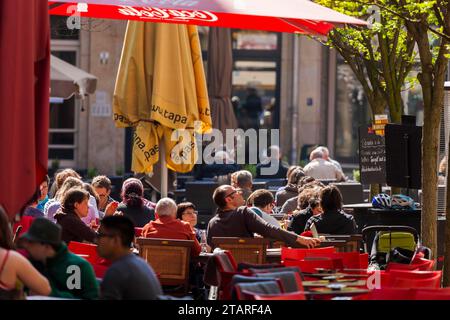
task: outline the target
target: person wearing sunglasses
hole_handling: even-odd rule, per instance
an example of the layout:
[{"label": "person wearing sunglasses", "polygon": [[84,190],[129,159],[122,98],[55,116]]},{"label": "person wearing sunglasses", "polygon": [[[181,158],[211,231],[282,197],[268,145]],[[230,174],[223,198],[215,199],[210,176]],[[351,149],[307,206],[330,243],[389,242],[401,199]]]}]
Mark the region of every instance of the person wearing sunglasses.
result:
[{"label": "person wearing sunglasses", "polygon": [[308,238],[296,235],[295,233],[286,231],[278,227],[269,224],[256,214],[250,209],[244,205],[244,200],[240,191],[229,185],[222,185],[215,190],[213,194],[213,199],[218,207],[216,216],[211,219],[208,225],[207,232],[207,241],[210,246],[214,248],[212,237],[253,237],[255,233],[267,238],[272,238],[284,242],[290,246],[294,246],[301,245],[310,248],[314,247],[320,244],[320,239],[316,238]]},{"label": "person wearing sunglasses", "polygon": [[163,294],[162,288],[158,279],[155,273],[149,264],[143,259],[133,254],[130,250],[135,236],[134,225],[130,218],[123,216],[108,216],[103,219],[97,238],[97,251],[100,256],[112,262],[111,266],[107,269],[100,287],[100,298],[107,300],[156,300],[158,296]]}]

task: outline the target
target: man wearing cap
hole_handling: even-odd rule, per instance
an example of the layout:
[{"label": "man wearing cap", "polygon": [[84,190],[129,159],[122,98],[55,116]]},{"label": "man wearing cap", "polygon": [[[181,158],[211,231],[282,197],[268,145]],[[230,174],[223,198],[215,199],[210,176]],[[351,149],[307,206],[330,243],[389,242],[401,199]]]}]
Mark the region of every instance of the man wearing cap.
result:
[{"label": "man wearing cap", "polygon": [[99,287],[92,266],[84,259],[68,251],[66,244],[61,239],[62,230],[60,226],[43,217],[35,219],[27,232],[20,237],[21,244],[27,251],[30,255],[30,259],[40,272],[49,280],[52,290],[50,296],[73,299],[97,299],[99,295]]}]

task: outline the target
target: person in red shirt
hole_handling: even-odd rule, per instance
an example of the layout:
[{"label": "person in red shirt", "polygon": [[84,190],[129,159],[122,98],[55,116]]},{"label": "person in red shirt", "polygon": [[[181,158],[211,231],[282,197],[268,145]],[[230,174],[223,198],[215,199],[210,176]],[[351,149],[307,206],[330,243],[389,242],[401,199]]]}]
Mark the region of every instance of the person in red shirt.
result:
[{"label": "person in red shirt", "polygon": [[201,247],[195,236],[195,232],[194,231],[188,222],[183,221],[176,219],[177,209],[177,205],[171,198],[161,198],[156,205],[156,214],[158,218],[156,221],[151,221],[143,227],[142,234],[144,237],[151,238],[167,239],[186,240],[193,240],[194,242],[191,252],[191,256],[195,257],[199,255],[201,251]]}]

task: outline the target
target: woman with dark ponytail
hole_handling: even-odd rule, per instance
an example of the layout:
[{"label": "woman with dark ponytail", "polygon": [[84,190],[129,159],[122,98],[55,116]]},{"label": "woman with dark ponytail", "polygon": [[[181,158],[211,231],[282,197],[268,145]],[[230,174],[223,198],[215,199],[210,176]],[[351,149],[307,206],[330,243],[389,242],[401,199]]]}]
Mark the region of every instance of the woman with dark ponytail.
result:
[{"label": "woman with dark ponytail", "polygon": [[54,216],[57,222],[62,228],[62,240],[69,244],[70,241],[85,242],[93,243],[96,238],[96,232],[89,228],[81,219],[87,216],[89,212],[89,205],[88,203],[90,196],[88,192],[80,188],[73,188],[64,194],[61,201],[61,207]]},{"label": "woman with dark ponytail", "polygon": [[123,202],[118,206],[117,211],[130,218],[133,222],[136,227],[142,227],[152,220],[155,220],[154,210],[149,208],[144,205],[143,190],[143,186],[135,181],[130,181],[123,186],[121,195]]}]

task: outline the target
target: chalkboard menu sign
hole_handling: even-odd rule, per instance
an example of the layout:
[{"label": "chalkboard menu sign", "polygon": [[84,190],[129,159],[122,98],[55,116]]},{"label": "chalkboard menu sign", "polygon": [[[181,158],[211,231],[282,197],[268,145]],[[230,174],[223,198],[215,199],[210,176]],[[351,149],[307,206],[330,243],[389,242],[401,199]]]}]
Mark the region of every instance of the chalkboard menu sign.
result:
[{"label": "chalkboard menu sign", "polygon": [[381,184],[386,182],[386,161],[385,140],[383,136],[380,136],[373,133],[369,133],[369,129],[366,125],[359,128],[359,153],[360,175],[362,184]]}]

